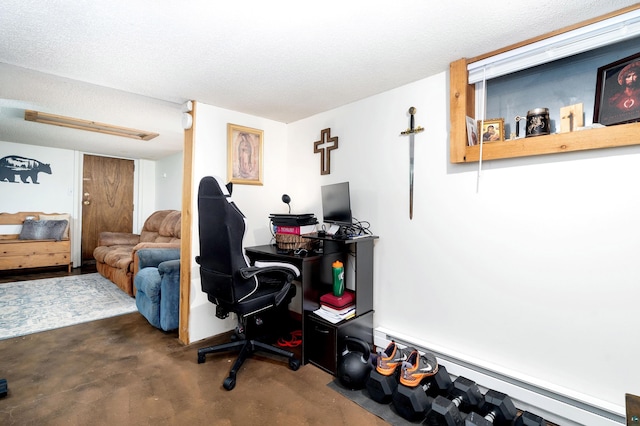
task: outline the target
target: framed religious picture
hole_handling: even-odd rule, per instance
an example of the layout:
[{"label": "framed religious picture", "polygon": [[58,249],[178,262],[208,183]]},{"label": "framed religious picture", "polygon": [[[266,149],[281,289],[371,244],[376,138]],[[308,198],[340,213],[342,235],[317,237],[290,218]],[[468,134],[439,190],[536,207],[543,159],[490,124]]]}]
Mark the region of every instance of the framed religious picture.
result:
[{"label": "framed religious picture", "polygon": [[593,122],[609,125],[640,121],[640,52],[599,68],[598,69]]},{"label": "framed religious picture", "polygon": [[504,118],[495,118],[493,119],[489,119],[482,121],[478,121],[478,127],[481,131],[482,142],[484,143],[500,141],[504,141]]},{"label": "framed religious picture", "polygon": [[468,142],[468,146],[473,146],[478,144],[477,128],[475,119],[471,117],[467,116],[466,117],[467,132]]},{"label": "framed religious picture", "polygon": [[227,128],[228,145],[227,150],[228,163],[227,166],[227,180],[235,184],[259,185],[263,185],[263,131],[251,128],[228,123]]}]

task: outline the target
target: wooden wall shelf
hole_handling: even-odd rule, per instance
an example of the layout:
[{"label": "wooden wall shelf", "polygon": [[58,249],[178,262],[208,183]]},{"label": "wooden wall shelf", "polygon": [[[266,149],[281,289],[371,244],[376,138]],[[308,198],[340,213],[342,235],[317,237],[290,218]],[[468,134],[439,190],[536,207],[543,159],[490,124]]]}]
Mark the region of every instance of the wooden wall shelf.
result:
[{"label": "wooden wall shelf", "polygon": [[[483,144],[483,160],[492,160],[606,148],[634,145],[640,145],[640,123],[630,123],[600,128],[596,128],[579,131],[488,143]],[[605,16],[533,39],[471,59],[463,58],[450,64],[450,163],[466,163],[479,161],[480,146],[468,146],[466,130],[466,116],[475,117],[475,85],[468,84],[467,65],[498,53],[506,51],[544,39],[557,34],[585,26],[640,7],[636,5]]]}]

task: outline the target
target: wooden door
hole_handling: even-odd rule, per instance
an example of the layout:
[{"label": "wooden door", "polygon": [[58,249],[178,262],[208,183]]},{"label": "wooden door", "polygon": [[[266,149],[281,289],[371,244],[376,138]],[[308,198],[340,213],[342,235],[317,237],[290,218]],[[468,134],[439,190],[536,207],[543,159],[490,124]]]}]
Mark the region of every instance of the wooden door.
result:
[{"label": "wooden door", "polygon": [[133,201],[134,161],[100,156],[84,155],[83,170],[82,239],[81,244],[82,264],[94,262],[93,252],[97,244],[99,233],[104,231],[119,232],[133,232]]}]

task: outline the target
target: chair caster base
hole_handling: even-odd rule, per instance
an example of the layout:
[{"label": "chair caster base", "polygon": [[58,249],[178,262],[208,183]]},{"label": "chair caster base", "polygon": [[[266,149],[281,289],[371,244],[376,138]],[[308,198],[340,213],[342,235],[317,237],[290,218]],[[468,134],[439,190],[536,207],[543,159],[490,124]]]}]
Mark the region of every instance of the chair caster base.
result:
[{"label": "chair caster base", "polygon": [[0,379],[0,397],[6,397],[8,393],[8,387],[7,380],[5,379]]},{"label": "chair caster base", "polygon": [[299,360],[295,358],[290,358],[289,361],[289,366],[292,371],[296,371],[300,368],[301,364],[300,360]]},{"label": "chair caster base", "polygon": [[224,389],[228,390],[226,391],[230,391],[235,387],[236,381],[237,380],[233,377],[228,377],[224,380],[223,385]]}]

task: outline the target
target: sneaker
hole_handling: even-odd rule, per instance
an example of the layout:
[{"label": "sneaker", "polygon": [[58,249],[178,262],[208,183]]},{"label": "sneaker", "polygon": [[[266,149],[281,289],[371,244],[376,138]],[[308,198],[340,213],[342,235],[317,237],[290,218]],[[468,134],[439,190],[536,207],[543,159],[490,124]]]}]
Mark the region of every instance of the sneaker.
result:
[{"label": "sneaker", "polygon": [[383,375],[388,376],[392,375],[396,371],[397,367],[401,365],[415,349],[409,348],[400,349],[393,340],[384,351],[378,351],[376,371]]},{"label": "sneaker", "polygon": [[402,367],[400,377],[400,383],[408,387],[416,387],[425,379],[436,374],[438,370],[438,364],[434,355],[428,352],[422,355],[415,349],[409,356],[406,361],[402,361]]}]

